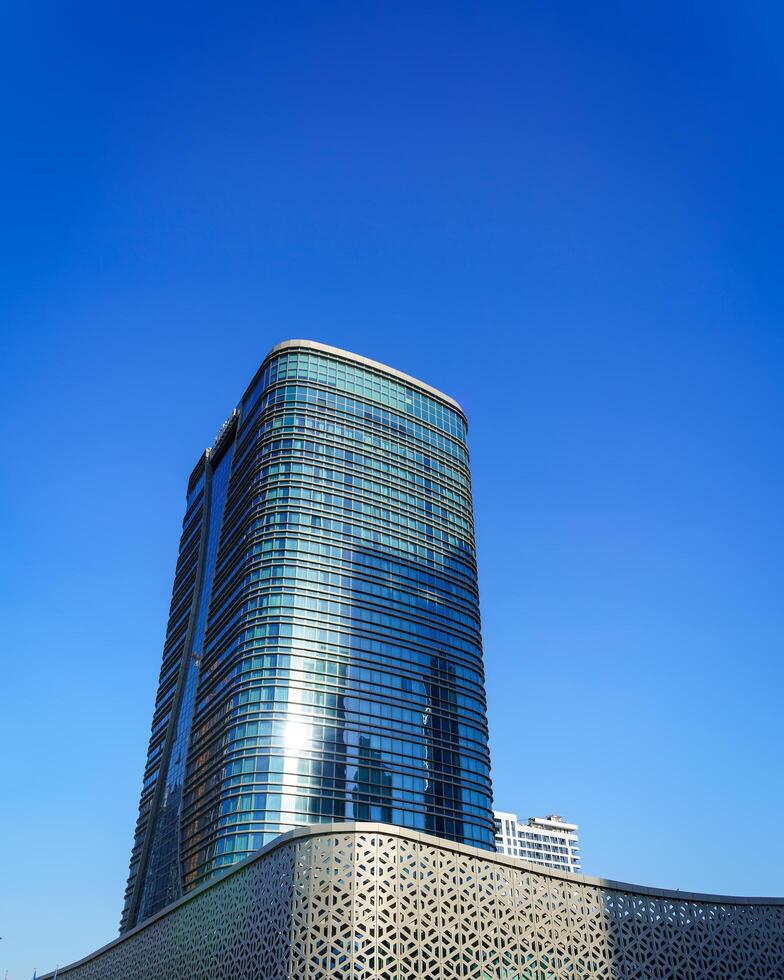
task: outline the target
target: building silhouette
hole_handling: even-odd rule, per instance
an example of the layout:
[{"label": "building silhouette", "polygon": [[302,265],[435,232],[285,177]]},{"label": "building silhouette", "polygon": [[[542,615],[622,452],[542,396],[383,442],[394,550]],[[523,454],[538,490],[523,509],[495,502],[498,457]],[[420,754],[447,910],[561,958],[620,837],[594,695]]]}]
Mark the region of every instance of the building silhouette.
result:
[{"label": "building silhouette", "polygon": [[121,926],[124,932],[296,826],[343,821],[380,821],[492,851],[494,836],[466,419],[456,401],[417,380],[362,357],[309,341],[288,341],[273,348],[216,439],[191,473]]}]

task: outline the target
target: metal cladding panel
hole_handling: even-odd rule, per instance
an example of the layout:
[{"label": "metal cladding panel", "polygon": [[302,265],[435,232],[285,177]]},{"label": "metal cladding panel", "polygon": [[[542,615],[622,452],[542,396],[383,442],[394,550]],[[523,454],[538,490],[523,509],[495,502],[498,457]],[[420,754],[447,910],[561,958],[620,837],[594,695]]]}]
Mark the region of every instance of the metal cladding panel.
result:
[{"label": "metal cladding panel", "polygon": [[79,963],[59,971],[58,976],[70,980],[148,980],[180,978],[195,980],[392,980],[572,980],[576,977],[634,980],[771,980],[784,977],[784,900],[679,895],[538,869],[532,865],[384,825],[339,825],[290,833],[217,881],[195,891],[143,925]]}]

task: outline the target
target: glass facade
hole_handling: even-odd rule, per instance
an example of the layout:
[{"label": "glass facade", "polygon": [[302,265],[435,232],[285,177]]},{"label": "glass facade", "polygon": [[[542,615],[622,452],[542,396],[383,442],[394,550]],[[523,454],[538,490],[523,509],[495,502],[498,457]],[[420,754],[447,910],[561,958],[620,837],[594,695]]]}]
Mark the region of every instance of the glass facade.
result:
[{"label": "glass facade", "polygon": [[493,850],[493,823],[466,421],[456,403],[412,379],[342,351],[299,340],[273,349],[211,453],[207,453],[192,474],[122,926],[129,927],[296,825],[345,820],[384,821]]}]

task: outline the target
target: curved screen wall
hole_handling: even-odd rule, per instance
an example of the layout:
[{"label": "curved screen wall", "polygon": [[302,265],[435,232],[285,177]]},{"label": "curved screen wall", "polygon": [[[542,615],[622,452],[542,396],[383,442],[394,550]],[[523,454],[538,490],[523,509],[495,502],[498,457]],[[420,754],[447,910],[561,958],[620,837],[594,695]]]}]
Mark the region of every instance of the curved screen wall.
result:
[{"label": "curved screen wall", "polygon": [[389,826],[345,825],[296,831],[280,839],[223,878],[189,894],[159,916],[77,964],[58,971],[58,980],[163,980],[186,977],[201,980],[344,980],[349,977],[367,980],[574,980],[579,977],[607,980],[773,980],[784,977],[784,899],[747,899],[662,891],[561,872]]}]

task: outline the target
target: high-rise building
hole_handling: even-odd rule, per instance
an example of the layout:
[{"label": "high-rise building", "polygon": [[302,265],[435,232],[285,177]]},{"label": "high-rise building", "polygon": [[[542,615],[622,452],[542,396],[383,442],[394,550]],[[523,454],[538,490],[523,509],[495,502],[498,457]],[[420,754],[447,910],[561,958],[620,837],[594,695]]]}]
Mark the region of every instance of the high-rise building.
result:
[{"label": "high-rise building", "polygon": [[579,872],[581,868],[579,852],[578,825],[566,822],[561,816],[553,814],[546,817],[531,817],[523,824],[514,813],[495,811],[495,841],[496,851],[505,855],[519,858],[557,870],[572,872]]},{"label": "high-rise building", "polygon": [[272,349],[229,419],[191,474],[121,927],[125,931],[294,826],[344,820],[381,821],[493,850],[493,821],[466,419],[457,402],[425,384],[363,357],[308,341],[288,341]]}]

